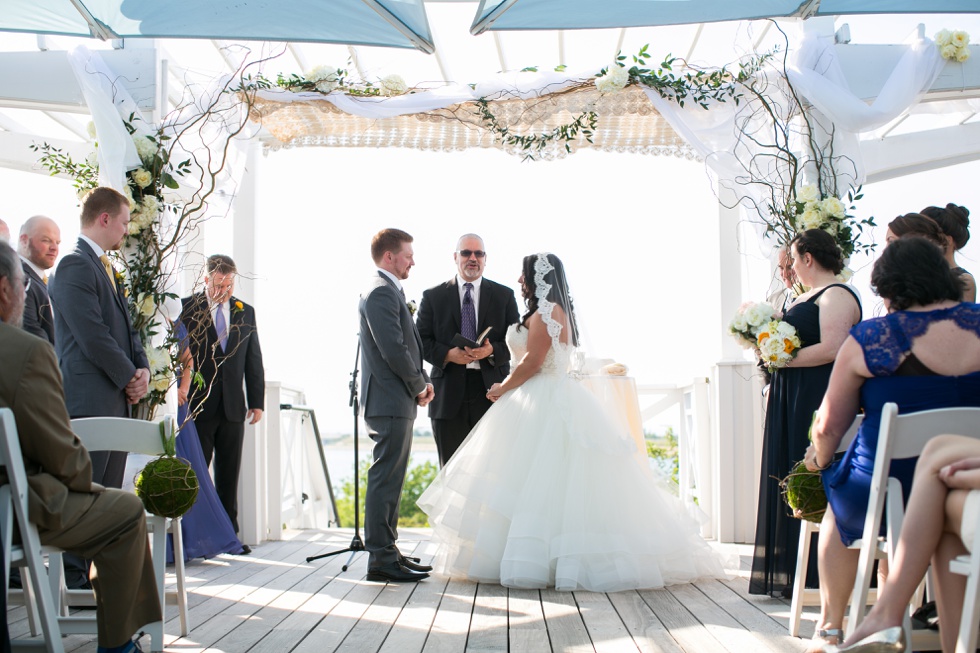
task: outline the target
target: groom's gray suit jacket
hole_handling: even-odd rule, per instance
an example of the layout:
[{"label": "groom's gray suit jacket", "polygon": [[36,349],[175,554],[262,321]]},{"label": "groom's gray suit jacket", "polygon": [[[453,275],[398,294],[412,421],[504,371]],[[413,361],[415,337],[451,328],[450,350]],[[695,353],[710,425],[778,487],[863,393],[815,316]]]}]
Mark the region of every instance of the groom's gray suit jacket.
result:
[{"label": "groom's gray suit jacket", "polygon": [[80,238],[74,250],[61,260],[49,288],[54,305],[55,327],[55,345],[64,382],[65,399],[69,414],[73,417],[92,416],[130,416],[125,387],[139,368],[149,368],[147,358],[139,338],[131,323],[127,299],[121,287],[114,287],[100,261],[88,243]]},{"label": "groom's gray suit jacket", "polygon": [[361,297],[359,308],[362,366],[361,399],[365,417],[395,417],[415,419],[417,412],[416,397],[424,391],[429,378],[423,368],[422,343],[403,294],[380,270]]}]

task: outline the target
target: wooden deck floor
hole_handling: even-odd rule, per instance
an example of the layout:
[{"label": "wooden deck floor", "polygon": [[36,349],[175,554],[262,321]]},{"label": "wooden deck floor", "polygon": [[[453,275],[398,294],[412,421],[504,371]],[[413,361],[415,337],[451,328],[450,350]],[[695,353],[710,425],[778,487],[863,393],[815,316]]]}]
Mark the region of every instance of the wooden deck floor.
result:
[{"label": "wooden deck floor", "polygon": [[[275,653],[440,653],[498,651],[539,653],[544,652],[742,653],[803,651],[806,641],[787,636],[788,601],[747,595],[747,547],[740,547],[741,565],[732,580],[704,582],[661,590],[602,593],[517,590],[438,577],[416,584],[380,584],[366,581],[366,553],[357,554],[349,571],[341,572],[347,553],[306,564],[305,558],[349,545],[352,531],[340,529],[329,531],[292,531],[283,540],[255,546],[251,556],[223,556],[207,561],[193,561],[187,566],[191,627],[188,637],[180,637],[175,607],[168,606],[167,652]],[[401,549],[430,560],[433,550],[428,529],[402,530]],[[76,635],[65,638],[66,652],[94,653],[95,637]],[[28,634],[23,606],[7,611],[12,638]],[[804,621],[803,636],[812,634],[814,614]]]}]

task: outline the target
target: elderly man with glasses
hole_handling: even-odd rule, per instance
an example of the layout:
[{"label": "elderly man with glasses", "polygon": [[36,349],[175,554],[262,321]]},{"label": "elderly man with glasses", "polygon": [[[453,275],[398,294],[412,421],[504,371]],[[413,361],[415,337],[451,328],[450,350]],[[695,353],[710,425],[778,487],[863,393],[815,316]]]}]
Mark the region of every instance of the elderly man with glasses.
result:
[{"label": "elderly man with glasses", "polygon": [[[483,277],[487,255],[482,238],[475,234],[465,234],[459,238],[454,256],[458,272],[453,278],[424,292],[417,321],[418,330],[422,339],[424,359],[432,365],[430,376],[435,387],[435,397],[429,405],[429,413],[441,465],[445,465],[473,427],[491,406],[485,392],[495,383],[503,381],[510,371],[510,354],[505,342],[506,330],[520,318],[513,290]],[[479,347],[458,347],[452,341],[459,335],[473,342],[488,328],[490,332]]]}]

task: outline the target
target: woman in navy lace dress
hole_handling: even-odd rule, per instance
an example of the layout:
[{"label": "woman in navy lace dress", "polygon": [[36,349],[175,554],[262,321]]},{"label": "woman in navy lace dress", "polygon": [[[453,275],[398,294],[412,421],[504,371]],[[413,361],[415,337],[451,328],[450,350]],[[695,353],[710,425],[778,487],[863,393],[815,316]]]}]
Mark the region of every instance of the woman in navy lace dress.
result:
[{"label": "woman in navy lace dress", "polygon": [[[980,305],[959,302],[961,287],[937,246],[924,238],[904,237],[889,244],[873,268],[872,285],[890,313],[855,326],[840,350],[826,395],[814,423],[813,440],[805,459],[810,470],[821,470],[829,505],[820,534],[819,565],[821,588],[821,620],[817,636],[831,643],[838,643],[847,601],[854,583],[859,552],[845,547],[861,536],[868,504],[881,410],[886,402],[897,402],[900,414],[958,406],[980,406]],[[865,416],[857,437],[838,461],[833,458],[842,437],[861,408]],[[916,460],[893,461],[889,473],[901,481],[907,496]]]},{"label": "woman in navy lace dress", "polygon": [[788,594],[795,572],[798,544],[798,523],[782,499],[779,483],[802,458],[808,444],[809,426],[827,388],[835,356],[849,329],[861,319],[861,304],[852,289],[837,282],[835,276],[843,267],[842,253],[831,235],[821,230],[808,230],[796,236],[789,246],[796,278],[810,290],[799,297],[786,311],[784,319],[796,328],[803,346],[790,365],[773,373],[768,398],[764,435],[755,547],[749,589],[752,594]]}]

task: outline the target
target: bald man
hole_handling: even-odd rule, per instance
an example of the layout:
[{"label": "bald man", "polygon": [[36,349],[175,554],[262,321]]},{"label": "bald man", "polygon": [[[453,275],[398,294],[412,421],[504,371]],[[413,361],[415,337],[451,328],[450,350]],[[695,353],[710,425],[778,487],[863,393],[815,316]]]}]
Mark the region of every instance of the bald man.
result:
[{"label": "bald man", "polygon": [[0,218],[0,241],[7,242],[9,243],[10,239],[10,231],[8,225]]},{"label": "bald man", "polygon": [[60,229],[54,221],[46,216],[36,215],[28,219],[21,228],[19,236],[18,247],[24,273],[30,281],[26,294],[23,329],[55,345],[54,317],[47,286],[48,278],[47,273],[54,265],[57,259],[61,240]]}]

